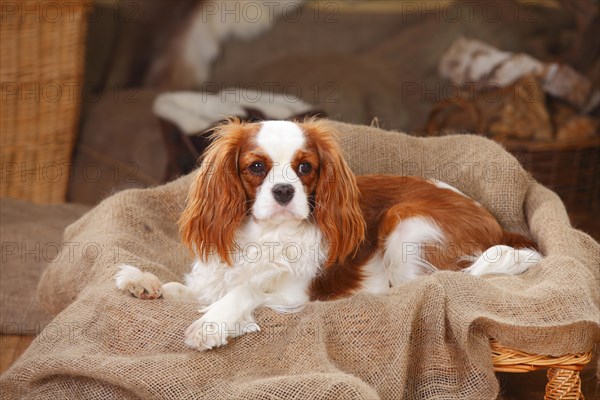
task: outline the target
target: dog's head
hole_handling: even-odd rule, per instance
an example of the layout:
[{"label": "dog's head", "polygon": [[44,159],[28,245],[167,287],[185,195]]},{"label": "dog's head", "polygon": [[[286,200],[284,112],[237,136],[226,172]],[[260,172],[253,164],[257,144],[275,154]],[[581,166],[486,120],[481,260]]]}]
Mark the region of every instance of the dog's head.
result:
[{"label": "dog's head", "polygon": [[231,265],[235,234],[246,218],[252,218],[258,223],[271,224],[275,230],[278,224],[305,221],[318,225],[327,241],[327,265],[344,261],[365,238],[365,223],[359,205],[359,193],[355,178],[343,158],[333,130],[326,121],[311,120],[301,123],[282,121],[270,121],[246,124],[232,120],[216,129],[213,143],[207,150],[188,197],[187,205],[180,219],[180,225],[183,241],[203,260],[214,250],[224,262]]}]

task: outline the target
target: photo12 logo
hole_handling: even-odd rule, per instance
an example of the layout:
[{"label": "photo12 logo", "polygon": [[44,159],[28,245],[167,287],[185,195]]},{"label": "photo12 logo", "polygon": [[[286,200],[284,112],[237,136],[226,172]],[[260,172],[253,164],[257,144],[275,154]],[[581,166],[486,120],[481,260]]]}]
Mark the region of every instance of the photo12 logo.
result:
[{"label": "photo12 logo", "polygon": [[108,166],[103,164],[92,162],[85,163],[57,162],[30,162],[5,162],[0,164],[0,179],[2,183],[10,182],[29,183],[58,183],[66,180],[70,183],[77,181],[88,183],[96,183],[102,180],[117,183],[139,183],[139,178],[138,173],[140,169],[138,164],[133,162],[121,163],[117,162]]},{"label": "photo12 logo", "polygon": [[253,23],[258,24],[267,22],[271,23],[280,18],[282,20],[287,23],[295,23],[301,20],[305,16],[315,23],[338,23],[339,6],[337,1],[326,1],[308,2],[301,0],[281,0],[277,1],[265,0],[221,0],[219,1],[211,0],[203,3],[202,16],[202,22],[207,23],[214,21],[218,21],[224,24],[241,23]]},{"label": "photo12 logo", "polygon": [[77,106],[80,101],[87,103],[95,103],[104,98],[115,103],[138,103],[140,100],[138,93],[139,89],[114,85],[98,89],[98,83],[94,82],[86,82],[51,81],[43,83],[35,82],[1,82],[1,96],[0,100],[3,104],[16,102],[25,104],[42,103],[61,103],[59,104],[72,103]]},{"label": "photo12 logo", "polygon": [[26,23],[30,22],[39,23],[78,23],[82,21],[89,23],[99,22],[102,18],[111,18],[116,23],[131,23],[137,21],[141,13],[140,6],[137,1],[123,1],[103,2],[80,0],[48,1],[3,1],[0,4],[0,20],[3,24],[12,21],[17,21],[20,23]]},{"label": "photo12 logo", "polygon": [[402,1],[397,3],[400,9],[399,13],[403,22],[417,21],[421,23],[473,23],[480,21],[489,24],[494,23],[498,23],[504,20],[513,22],[530,23],[538,22],[533,5],[525,3],[521,4],[504,0],[494,1],[464,0],[459,2],[429,0],[425,1]]}]

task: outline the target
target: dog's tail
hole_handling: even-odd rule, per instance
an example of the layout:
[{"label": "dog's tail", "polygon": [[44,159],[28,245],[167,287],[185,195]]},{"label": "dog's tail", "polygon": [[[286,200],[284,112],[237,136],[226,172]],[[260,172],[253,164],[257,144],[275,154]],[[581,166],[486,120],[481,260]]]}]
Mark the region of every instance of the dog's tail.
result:
[{"label": "dog's tail", "polygon": [[520,274],[526,271],[541,260],[542,256],[538,251],[536,243],[521,234],[504,231],[502,241],[500,245],[492,246],[476,258],[472,265],[464,269],[463,272],[478,276],[489,274],[509,274],[513,275]]}]

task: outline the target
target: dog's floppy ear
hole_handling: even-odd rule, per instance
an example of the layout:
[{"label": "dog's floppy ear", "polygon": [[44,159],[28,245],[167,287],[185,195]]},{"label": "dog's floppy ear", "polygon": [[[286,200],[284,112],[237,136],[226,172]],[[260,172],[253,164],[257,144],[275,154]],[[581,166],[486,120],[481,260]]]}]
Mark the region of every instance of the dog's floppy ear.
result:
[{"label": "dog's floppy ear", "polygon": [[326,121],[310,120],[302,124],[305,133],[316,146],[319,158],[319,176],[315,192],[314,218],[328,242],[326,266],[344,262],[346,258],[356,252],[359,246],[365,239],[366,224],[359,203],[359,190],[354,175],[343,158],[341,149],[337,141],[337,133]]},{"label": "dog's floppy ear", "polygon": [[183,243],[203,261],[207,261],[208,255],[216,253],[224,263],[232,265],[232,256],[235,246],[235,234],[247,212],[245,192],[238,171],[238,159],[241,144],[246,136],[248,127],[235,119],[215,128],[214,140],[207,150],[201,166],[197,171],[197,175],[189,192],[186,206],[179,220],[179,227]]}]

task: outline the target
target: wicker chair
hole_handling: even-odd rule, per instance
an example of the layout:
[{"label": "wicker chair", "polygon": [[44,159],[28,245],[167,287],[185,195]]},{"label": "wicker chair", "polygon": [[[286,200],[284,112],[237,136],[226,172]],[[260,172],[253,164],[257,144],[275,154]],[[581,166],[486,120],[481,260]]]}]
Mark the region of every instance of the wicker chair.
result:
[{"label": "wicker chair", "polygon": [[546,386],[544,400],[575,400],[584,399],[581,389],[580,371],[592,360],[592,351],[578,354],[570,354],[558,357],[532,354],[506,347],[493,340],[491,341],[492,355],[492,361],[496,372],[522,373],[529,372],[541,369],[548,369],[547,373],[548,381]]},{"label": "wicker chair", "polygon": [[71,156],[76,136],[81,98],[86,25],[85,11],[89,1],[57,2],[42,0],[15,2],[2,2],[0,37],[0,73],[2,104],[2,116],[0,124],[0,153],[2,165],[1,195],[29,200],[38,203],[51,203],[64,202],[69,181]]}]

